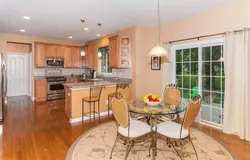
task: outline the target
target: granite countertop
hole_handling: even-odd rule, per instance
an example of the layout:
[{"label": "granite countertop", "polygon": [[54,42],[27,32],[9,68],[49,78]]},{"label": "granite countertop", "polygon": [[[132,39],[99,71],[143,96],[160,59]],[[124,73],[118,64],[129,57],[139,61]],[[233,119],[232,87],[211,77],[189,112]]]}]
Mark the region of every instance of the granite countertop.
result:
[{"label": "granite countertop", "polygon": [[88,82],[71,83],[65,83],[64,86],[69,87],[71,89],[82,89],[89,88],[91,86],[102,86],[100,85],[109,86],[116,86],[118,84],[122,84],[126,83],[127,84],[131,84],[132,82],[132,80],[130,79],[121,78],[117,79],[105,78],[105,80],[96,81]]}]

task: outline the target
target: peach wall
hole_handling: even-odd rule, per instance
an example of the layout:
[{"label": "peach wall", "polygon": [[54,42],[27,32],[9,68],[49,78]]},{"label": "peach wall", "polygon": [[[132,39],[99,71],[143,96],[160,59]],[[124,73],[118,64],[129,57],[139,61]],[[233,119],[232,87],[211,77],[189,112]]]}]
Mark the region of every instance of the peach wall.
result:
[{"label": "peach wall", "polygon": [[[32,49],[31,56],[34,57],[34,42],[42,42],[49,43],[62,44],[69,45],[82,46],[83,44],[84,43],[70,41],[64,40],[58,40],[46,38],[37,37],[31,36],[27,36],[14,34],[0,33],[0,53],[4,53],[4,59],[6,63],[7,61],[7,42],[23,43],[30,44],[32,45]],[[32,97],[34,97],[34,76],[31,77],[33,77],[32,80]],[[34,75],[34,59],[33,57],[32,71],[32,75]]]},{"label": "peach wall", "polygon": [[[212,10],[196,15],[188,17],[162,25],[161,30],[161,37],[162,41],[169,41],[199,36],[241,29],[245,27],[250,27],[250,10],[249,8],[250,4],[250,0],[238,0],[238,1],[223,7]],[[157,39],[157,27],[136,27],[136,76],[136,97],[142,97],[144,94],[149,92],[159,94],[163,93],[164,89],[163,84],[172,83],[172,64],[166,64],[168,70],[154,71],[150,71],[150,65],[146,64],[150,62],[147,59],[147,55],[151,48],[156,45]],[[163,76],[166,76],[167,82],[163,81]],[[187,43],[186,41],[181,43]]]},{"label": "peach wall", "polygon": [[[136,88],[135,90],[136,82],[136,60],[135,56],[137,55],[136,50],[136,28],[138,27],[133,26],[115,33],[113,33],[95,40],[89,42],[87,43],[95,44],[96,46],[96,50],[101,47],[103,47],[109,45],[109,40],[108,38],[115,35],[126,36],[130,36],[131,38],[131,51],[132,67],[131,72],[132,70],[132,83],[131,87],[134,97],[136,94]],[[128,70],[130,70],[129,68]],[[97,54],[97,51],[96,52]]]}]

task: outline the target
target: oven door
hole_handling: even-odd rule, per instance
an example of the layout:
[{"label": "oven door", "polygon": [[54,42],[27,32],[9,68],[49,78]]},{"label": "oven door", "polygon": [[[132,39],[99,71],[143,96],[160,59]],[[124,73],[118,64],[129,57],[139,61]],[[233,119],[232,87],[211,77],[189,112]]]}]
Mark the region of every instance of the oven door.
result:
[{"label": "oven door", "polygon": [[64,84],[63,86],[64,82],[48,82],[48,94],[51,94],[64,93]]}]

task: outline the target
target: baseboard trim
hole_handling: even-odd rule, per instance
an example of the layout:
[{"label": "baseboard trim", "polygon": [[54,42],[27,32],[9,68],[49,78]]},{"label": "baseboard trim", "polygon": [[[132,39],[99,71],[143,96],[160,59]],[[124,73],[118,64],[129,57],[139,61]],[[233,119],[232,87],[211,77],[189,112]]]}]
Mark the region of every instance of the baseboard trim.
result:
[{"label": "baseboard trim", "polygon": [[[79,118],[74,118],[72,119],[71,117],[69,122],[72,124],[72,123],[81,122],[82,121],[82,117],[77,117]],[[104,112],[101,112],[100,114],[101,118],[103,116],[107,116],[108,115],[108,111]],[[88,116],[84,116],[84,121],[86,121],[90,119],[90,117]],[[109,111],[109,114],[112,114],[112,111]],[[95,115],[96,118],[98,118],[98,114]],[[95,117],[94,116],[92,114],[91,119]]]}]

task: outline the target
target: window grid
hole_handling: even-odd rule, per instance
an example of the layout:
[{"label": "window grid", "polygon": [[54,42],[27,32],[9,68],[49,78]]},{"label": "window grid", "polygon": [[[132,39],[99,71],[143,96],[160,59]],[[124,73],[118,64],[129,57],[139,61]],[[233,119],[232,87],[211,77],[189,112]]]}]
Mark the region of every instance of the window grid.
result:
[{"label": "window grid", "polygon": [[[194,85],[194,84],[201,87],[199,87],[199,92],[202,96],[203,93],[208,93],[209,97],[209,99],[208,103],[204,104],[202,104],[202,107],[207,107],[208,110],[209,108],[209,122],[222,124],[223,117],[220,115],[222,115],[223,109],[223,99],[224,91],[223,86],[224,88],[223,82],[224,78],[223,71],[224,71],[223,67],[223,63],[212,59],[216,59],[216,56],[212,54],[219,54],[223,57],[223,47],[224,46],[216,44],[218,45],[205,46],[208,48],[209,46],[209,55],[210,53],[209,59],[211,60],[206,60],[202,59],[202,54],[206,54],[204,50],[202,50],[206,48],[203,46],[198,47],[198,61],[193,61],[191,59],[193,55],[192,50],[195,48],[190,48],[180,49],[176,50],[176,66],[181,64],[181,73],[179,73],[180,69],[177,72],[177,68],[175,68],[176,70],[176,83],[181,84],[180,90],[182,94],[182,100],[186,97],[192,98],[191,97],[192,86]],[[203,87],[203,78],[208,78],[210,85],[208,90],[204,88]],[[204,63],[209,63],[209,75],[204,74],[205,70],[204,68],[206,67]],[[220,68],[220,75],[215,75],[217,74],[215,70],[216,64],[217,63],[221,63],[219,64]],[[194,72],[195,68],[192,68],[192,63],[196,63],[198,62],[198,72]],[[215,89],[216,80],[218,80],[219,79],[220,86],[219,84],[220,89],[218,90]],[[189,76],[189,81],[188,86],[184,84],[184,78]],[[220,102],[219,103],[218,105],[218,101],[214,100],[214,95],[219,95]],[[214,46],[216,47],[220,47],[220,53],[219,53],[215,51],[213,53]],[[192,82],[193,78],[191,77],[197,77],[198,81],[198,83],[196,82]],[[184,65],[188,65],[190,69],[186,69]],[[218,115],[212,115],[218,112],[220,116],[219,118]],[[179,58],[177,61],[177,51],[179,51],[178,54]],[[179,81],[181,78],[181,83],[177,82],[177,78]],[[217,119],[220,119],[220,122],[217,122]],[[187,92],[189,92],[189,96],[187,96]],[[187,107],[182,105],[181,105],[181,107]],[[184,49],[186,53],[184,55]],[[193,67],[195,67],[195,64],[193,64]],[[187,70],[185,72],[184,69]],[[180,58],[181,55],[181,60]]]}]

